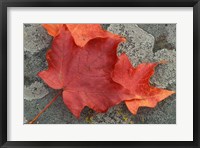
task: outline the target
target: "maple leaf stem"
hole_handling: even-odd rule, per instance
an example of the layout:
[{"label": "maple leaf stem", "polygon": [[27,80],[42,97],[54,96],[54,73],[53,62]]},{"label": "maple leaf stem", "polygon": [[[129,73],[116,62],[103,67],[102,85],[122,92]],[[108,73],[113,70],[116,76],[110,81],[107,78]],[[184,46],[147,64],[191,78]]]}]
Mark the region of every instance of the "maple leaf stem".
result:
[{"label": "maple leaf stem", "polygon": [[41,110],[37,116],[34,116],[36,117],[27,124],[32,124],[39,118],[42,113],[46,111],[57,98],[61,95],[62,91],[58,91],[60,92],[48,103],[42,111]]}]

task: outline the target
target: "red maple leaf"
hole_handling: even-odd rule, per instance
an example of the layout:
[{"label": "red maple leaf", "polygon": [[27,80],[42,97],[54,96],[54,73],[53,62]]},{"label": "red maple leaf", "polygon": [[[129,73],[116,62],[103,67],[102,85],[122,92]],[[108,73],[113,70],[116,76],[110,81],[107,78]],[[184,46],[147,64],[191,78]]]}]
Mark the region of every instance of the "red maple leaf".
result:
[{"label": "red maple leaf", "polygon": [[103,38],[94,38],[87,42],[84,47],[80,47],[76,45],[73,37],[70,31],[63,26],[58,35],[54,37],[51,49],[47,51],[46,57],[48,64],[48,69],[43,71],[38,74],[51,88],[56,89],[61,89],[63,90],[62,94],[64,102],[73,114],[77,117],[79,117],[82,109],[86,106],[98,112],[106,112],[110,107],[115,105],[125,100],[131,99],[133,96],[130,95],[130,92],[119,84],[113,81],[111,77],[111,73],[118,59],[116,53],[116,49],[118,45],[123,39],[115,35],[111,37]]},{"label": "red maple leaf", "polygon": [[139,107],[154,107],[158,104],[157,103],[161,101],[174,93],[174,91],[171,91],[154,87],[149,84],[150,77],[154,74],[154,68],[159,64],[157,63],[144,63],[137,66],[136,68],[132,66],[126,54],[122,54],[119,58],[119,59],[115,66],[114,70],[112,74],[112,77],[114,81],[120,84],[125,88],[128,89],[133,96],[134,97],[130,100],[125,101],[126,105],[130,111],[131,113],[136,114]]},{"label": "red maple leaf", "polygon": [[57,99],[60,94],[62,94],[64,102],[73,114],[77,117],[79,117],[82,110],[86,105],[97,112],[105,112],[112,106],[124,101],[131,112],[136,115],[139,106],[156,107],[157,102],[161,101],[175,92],[154,87],[149,84],[150,77],[154,74],[154,69],[159,63],[155,63],[141,64],[136,68],[133,67],[125,54],[123,54],[118,58],[116,53],[116,49],[119,43],[126,40],[119,36],[103,30],[100,25],[94,24],[44,24],[43,26],[45,27],[50,35],[54,37],[51,49],[49,49],[46,55],[46,58],[48,62],[48,69],[43,71],[38,74],[48,85],[54,89],[63,89],[59,93],[30,123],[34,123],[41,114]]}]

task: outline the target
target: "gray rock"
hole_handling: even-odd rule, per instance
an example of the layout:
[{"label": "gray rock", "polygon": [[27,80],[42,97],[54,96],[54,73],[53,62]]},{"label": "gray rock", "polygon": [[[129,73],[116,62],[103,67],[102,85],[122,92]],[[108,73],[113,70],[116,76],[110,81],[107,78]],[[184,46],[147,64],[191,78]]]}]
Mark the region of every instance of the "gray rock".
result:
[{"label": "gray rock", "polygon": [[24,99],[31,101],[31,100],[36,99],[40,99],[47,95],[49,92],[45,87],[44,84],[36,81],[29,86],[24,86]]},{"label": "gray rock", "polygon": [[163,60],[167,62],[166,64],[161,64],[157,66],[155,73],[151,80],[151,82],[157,86],[158,87],[163,88],[167,88],[168,86],[176,83],[176,52],[175,50],[171,50],[164,49],[160,50],[155,53],[154,60],[158,62]]},{"label": "gray rock", "polygon": [[39,24],[24,24],[24,51],[28,51],[32,53],[38,52],[42,49],[47,48],[51,42],[52,38],[52,37],[47,34],[45,29]]},{"label": "gray rock", "polygon": [[176,96],[175,94],[171,96],[163,101],[159,103],[158,104],[155,108],[149,108],[145,107],[139,108],[138,112],[135,118],[135,123],[138,124],[176,124]]},{"label": "gray rock", "polygon": [[125,37],[127,41],[125,43],[121,43],[121,44],[118,49],[118,53],[121,54],[119,53],[125,52],[129,57],[131,61],[134,66],[137,65],[142,62],[151,62],[153,59],[153,53],[154,41],[154,37],[146,32],[140,28],[135,24],[112,24],[108,27],[108,31],[113,32],[111,33],[119,34]]},{"label": "gray rock", "polygon": [[157,51],[165,48],[170,50],[175,49],[176,49],[176,24],[138,24],[138,26],[154,36],[155,38],[155,43],[154,52],[156,52]]},{"label": "gray rock", "polygon": [[28,121],[24,116],[24,123],[25,125]]},{"label": "gray rock", "polygon": [[106,30],[107,30],[107,28],[111,25],[109,24],[102,24],[102,28]]},{"label": "gray rock", "polygon": [[111,108],[108,112],[104,113],[95,114],[92,116],[92,120],[88,122],[94,124],[96,123],[101,124],[133,124],[134,122],[134,116],[132,116],[130,112],[128,110],[124,103],[122,103],[118,105]]},{"label": "gray rock", "polygon": [[32,54],[31,52],[25,51],[24,54],[24,72],[25,78],[28,77],[31,79],[32,78],[36,78],[39,71],[40,72],[42,70],[46,69],[47,67],[46,57],[46,53],[47,49],[42,49],[40,52]]},{"label": "gray rock", "polygon": [[174,46],[172,47],[176,47],[176,24],[170,24],[172,25],[168,24],[166,27],[166,32],[167,30],[168,34],[166,38],[169,44],[170,43]]}]

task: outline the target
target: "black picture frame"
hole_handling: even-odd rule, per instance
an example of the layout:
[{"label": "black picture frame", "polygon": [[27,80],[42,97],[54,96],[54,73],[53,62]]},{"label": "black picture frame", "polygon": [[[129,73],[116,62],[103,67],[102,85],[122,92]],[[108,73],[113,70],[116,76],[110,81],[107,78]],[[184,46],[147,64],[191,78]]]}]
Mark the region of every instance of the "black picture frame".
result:
[{"label": "black picture frame", "polygon": [[[6,148],[12,147],[16,148],[27,147],[66,147],[171,147],[169,148],[178,147],[200,147],[200,102],[199,87],[200,81],[199,76],[200,72],[200,68],[198,68],[200,65],[200,4],[200,0],[94,0],[31,0],[1,0],[0,5],[0,69],[0,89],[0,146]],[[193,7],[193,97],[193,141],[150,141],[152,142],[144,141],[141,142],[137,141],[131,141],[127,142],[117,141],[118,142],[110,141],[104,141],[98,142],[94,141],[90,142],[89,141],[81,142],[75,141],[61,142],[47,141],[49,142],[41,141],[7,141],[7,59],[7,7]]]}]

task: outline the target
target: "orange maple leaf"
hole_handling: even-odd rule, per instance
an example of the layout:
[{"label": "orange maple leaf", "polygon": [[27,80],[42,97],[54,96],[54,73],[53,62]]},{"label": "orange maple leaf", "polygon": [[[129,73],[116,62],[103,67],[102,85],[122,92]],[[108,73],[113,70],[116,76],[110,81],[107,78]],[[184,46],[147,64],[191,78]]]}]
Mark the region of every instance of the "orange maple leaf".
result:
[{"label": "orange maple leaf", "polygon": [[91,40],[95,38],[106,38],[110,37],[111,38],[115,38],[117,37],[122,39],[122,41],[125,41],[125,38],[122,38],[121,36],[114,34],[111,33],[107,31],[102,29],[101,25],[97,24],[43,24],[43,26],[51,36],[55,37],[60,34],[60,31],[63,26],[65,26],[67,30],[69,30],[72,36],[73,37],[76,44],[77,45],[81,47],[83,47]]},{"label": "orange maple leaf", "polygon": [[174,91],[171,91],[154,87],[150,85],[149,81],[151,76],[154,74],[154,68],[159,64],[157,63],[144,63],[137,66],[136,68],[132,66],[126,54],[122,54],[119,58],[119,59],[115,66],[114,70],[112,74],[112,79],[116,82],[120,84],[125,88],[129,90],[134,97],[130,100],[125,101],[125,103],[128,108],[132,114],[136,114],[139,107],[154,107],[158,104],[157,103],[163,100],[169,96],[175,93]]}]

